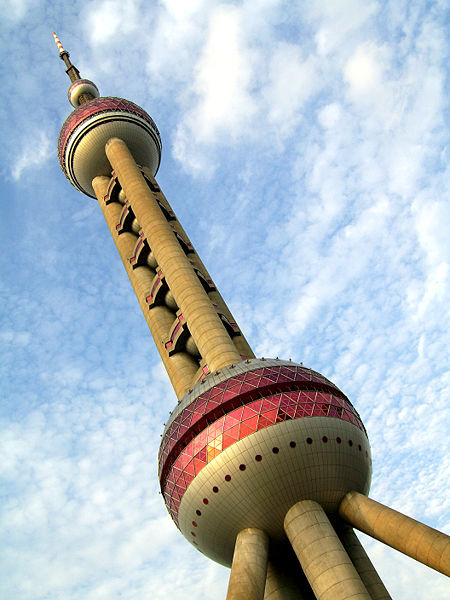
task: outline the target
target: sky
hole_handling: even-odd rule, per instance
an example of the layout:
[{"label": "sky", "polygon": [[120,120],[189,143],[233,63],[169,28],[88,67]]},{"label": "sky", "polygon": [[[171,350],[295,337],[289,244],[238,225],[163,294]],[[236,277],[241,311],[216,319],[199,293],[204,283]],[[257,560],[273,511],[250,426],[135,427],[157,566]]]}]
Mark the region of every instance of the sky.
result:
[{"label": "sky", "polygon": [[[449,371],[448,364],[450,279],[448,5],[443,1],[316,0],[292,2],[277,0],[105,0],[69,2],[34,0],[2,0],[1,47],[3,56],[0,164],[1,183],[0,222],[0,563],[0,600],[116,600],[173,599],[222,600],[226,594],[228,570],[209,561],[184,540],[165,510],[157,481],[157,454],[164,423],[176,400],[96,201],[79,193],[64,177],[57,162],[56,143],[59,129],[71,110],[66,93],[69,82],[50,33],[55,30],[83,76],[95,81],[102,95],[124,96],[142,106],[156,121],[163,140],[163,157],[157,180],[257,356],[290,358],[322,373],[339,386],[353,402],[366,425],[373,452],[372,498],[450,534]],[[449,598],[446,577],[363,535],[359,536],[394,599]]]}]

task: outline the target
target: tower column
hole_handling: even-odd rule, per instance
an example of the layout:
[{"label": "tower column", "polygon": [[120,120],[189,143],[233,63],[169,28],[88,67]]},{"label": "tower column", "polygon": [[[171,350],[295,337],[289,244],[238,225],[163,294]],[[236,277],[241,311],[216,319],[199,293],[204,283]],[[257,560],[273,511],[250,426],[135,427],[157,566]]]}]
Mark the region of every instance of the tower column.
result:
[{"label": "tower column", "polygon": [[268,563],[264,600],[315,600],[315,597],[302,571],[297,559],[294,554],[295,564],[288,560],[286,565],[280,564],[281,560],[274,564],[270,559]]},{"label": "tower column", "polygon": [[357,492],[352,491],[347,494],[342,501],[339,508],[339,513],[342,518],[361,531],[436,570],[450,576],[450,540],[449,536],[383,505]]},{"label": "tower column", "polygon": [[370,595],[373,600],[393,600],[387,590],[358,538],[353,530],[350,526],[344,525],[339,527],[338,534],[341,541]]},{"label": "tower column", "polygon": [[155,201],[133,157],[124,142],[117,138],[111,138],[106,145],[106,154],[131,205],[133,211],[165,276],[171,291],[187,322],[191,334],[202,356],[211,371],[217,370],[223,367],[242,360],[202,285],[168,223]]},{"label": "tower column", "polygon": [[187,389],[191,386],[197,367],[194,361],[185,353],[177,353],[170,357],[165,350],[164,343],[167,339],[174,317],[166,307],[159,306],[150,311],[145,300],[145,296],[136,273],[130,265],[129,259],[133,254],[136,241],[136,237],[129,233],[117,234],[116,226],[120,219],[121,206],[116,203],[106,204],[104,200],[107,193],[110,180],[107,176],[99,176],[94,179],[92,184],[107,224],[144,315],[156,345],[176,393],[179,398],[183,396]]},{"label": "tower column", "polygon": [[318,600],[372,600],[369,594],[344,548],[321,506],[313,501],[305,500],[297,503],[287,513],[284,522],[284,528],[306,576]]},{"label": "tower column", "polygon": [[261,530],[254,528],[248,528],[239,532],[236,540],[226,600],[263,600],[266,580],[269,540],[267,535]]}]

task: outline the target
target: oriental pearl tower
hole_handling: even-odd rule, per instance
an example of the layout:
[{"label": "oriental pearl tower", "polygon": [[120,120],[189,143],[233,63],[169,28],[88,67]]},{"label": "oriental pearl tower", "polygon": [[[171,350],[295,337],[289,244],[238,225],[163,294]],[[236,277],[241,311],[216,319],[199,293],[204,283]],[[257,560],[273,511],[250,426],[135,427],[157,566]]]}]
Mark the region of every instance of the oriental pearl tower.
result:
[{"label": "oriental pearl tower", "polygon": [[98,200],[178,400],[165,427],[159,453],[159,474],[161,490],[168,512],[187,541],[210,559],[231,567],[227,600],[286,600],[317,598],[321,600],[388,600],[390,596],[353,531],[354,527],[439,571],[450,575],[450,537],[370,499],[371,453],[368,437],[361,418],[346,395],[322,374],[288,360],[256,358],[155,179],[161,157],[161,137],[152,117],[131,101],[116,97],[101,97],[94,82],[82,78],[57,37],[53,34],[71,83],[68,95],[74,110],[63,124],[58,141],[58,156],[63,173],[77,190]]}]

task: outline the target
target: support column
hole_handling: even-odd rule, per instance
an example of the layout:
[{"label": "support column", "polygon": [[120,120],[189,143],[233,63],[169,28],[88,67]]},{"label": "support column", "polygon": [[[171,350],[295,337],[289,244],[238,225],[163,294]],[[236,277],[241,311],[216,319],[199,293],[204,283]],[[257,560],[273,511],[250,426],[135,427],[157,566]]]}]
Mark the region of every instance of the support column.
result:
[{"label": "support column", "polygon": [[263,600],[265,587],[268,555],[268,547],[269,543],[268,536],[261,530],[253,528],[247,528],[238,533],[236,540],[231,570],[226,600]]},{"label": "support column", "polygon": [[350,526],[344,525],[339,527],[338,534],[341,541],[370,595],[373,600],[392,600],[392,599],[361,543],[353,530]]},{"label": "support column", "polygon": [[440,572],[450,576],[450,537],[443,533],[438,531],[381,504],[357,492],[352,491],[347,494],[342,501],[339,508],[339,515],[357,529]]},{"label": "support column", "polygon": [[168,223],[154,199],[126,144],[118,138],[112,138],[107,143],[105,149],[107,156],[130,203],[133,211],[165,276],[170,289],[187,322],[189,329],[202,356],[212,371],[240,361],[240,356],[211,302]]},{"label": "support column", "polygon": [[170,357],[166,351],[164,344],[168,337],[173,321],[173,316],[166,307],[159,306],[150,311],[145,299],[145,294],[142,290],[139,280],[128,259],[133,255],[136,239],[130,232],[117,235],[116,226],[120,219],[122,208],[118,203],[105,204],[104,198],[107,193],[110,179],[100,175],[94,179],[92,184],[106,221],[142,310],[160,355],[178,398],[182,397],[191,386],[198,367],[193,359],[185,353],[178,353]]},{"label": "support column", "polygon": [[284,528],[306,576],[318,600],[372,600],[338,537],[321,506],[313,501],[305,500],[297,503],[287,513],[284,522]]},{"label": "support column", "polygon": [[290,562],[285,565],[281,565],[279,560],[276,564],[269,560],[267,568],[266,584],[265,589],[264,600],[316,600],[307,580],[303,573],[297,559],[294,565]]}]

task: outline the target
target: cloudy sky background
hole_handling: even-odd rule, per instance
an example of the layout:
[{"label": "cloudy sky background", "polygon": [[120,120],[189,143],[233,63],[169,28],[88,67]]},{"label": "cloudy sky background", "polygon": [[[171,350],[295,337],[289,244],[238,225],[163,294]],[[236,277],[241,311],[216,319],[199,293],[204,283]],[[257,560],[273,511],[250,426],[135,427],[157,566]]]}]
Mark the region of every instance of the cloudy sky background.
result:
[{"label": "cloudy sky background", "polygon": [[[163,161],[157,179],[258,356],[292,358],[329,376],[353,401],[366,424],[373,450],[374,474],[370,496],[450,534],[449,487],[449,278],[450,246],[448,112],[448,15],[445,2],[331,0],[327,1],[99,0],[73,3],[2,0],[2,51],[7,69],[2,76],[1,129],[1,248],[0,566],[1,600],[112,600],[177,599],[223,600],[229,572],[193,550],[172,524],[158,492],[156,457],[163,425],[175,399],[98,206],[71,187],[57,166],[56,137],[70,109],[66,96],[68,81],[50,32],[57,32],[82,74],[96,82],[102,94],[124,96],[143,106],[154,117],[163,138]],[[360,536],[394,599],[448,598],[447,578],[366,537]]]}]

